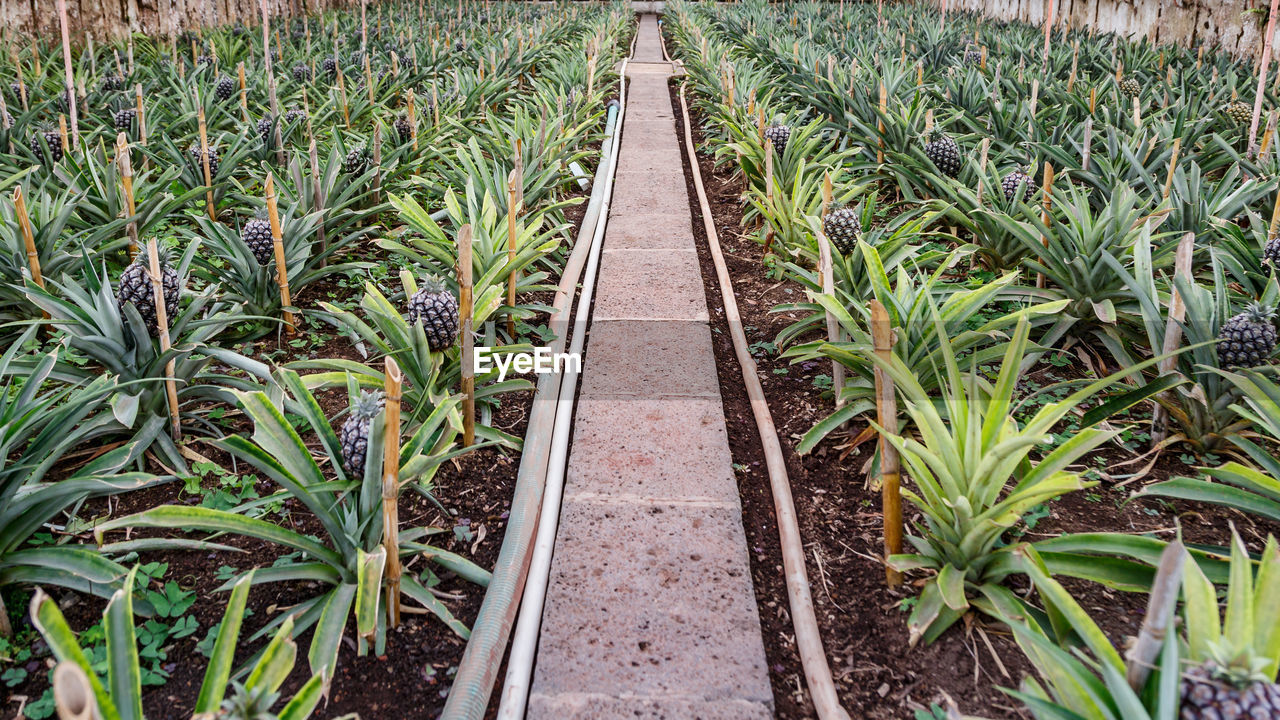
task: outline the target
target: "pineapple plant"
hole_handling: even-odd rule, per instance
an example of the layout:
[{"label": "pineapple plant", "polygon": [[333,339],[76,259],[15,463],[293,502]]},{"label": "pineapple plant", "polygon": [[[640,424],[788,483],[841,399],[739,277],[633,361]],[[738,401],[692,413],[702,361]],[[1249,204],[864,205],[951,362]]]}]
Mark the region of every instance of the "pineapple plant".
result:
[{"label": "pineapple plant", "polygon": [[855,248],[860,236],[860,219],[855,210],[846,207],[833,210],[823,218],[823,232],[842,255],[849,255]]},{"label": "pineapple plant", "polygon": [[363,145],[353,149],[344,157],[343,168],[348,175],[359,176],[367,171],[371,160],[370,154],[367,148]]},{"label": "pineapple plant", "polygon": [[343,469],[350,475],[363,478],[372,421],[383,409],[385,402],[382,391],[361,391],[360,397],[351,405],[351,415],[344,423],[340,432],[340,442]]},{"label": "pineapple plant", "polygon": [[1249,123],[1252,118],[1252,107],[1243,101],[1236,100],[1229,103],[1223,107],[1222,112],[1232,120],[1239,124]]},{"label": "pineapple plant", "polygon": [[1276,603],[1276,593],[1280,588],[1280,552],[1273,537],[1269,537],[1255,579],[1253,563],[1238,533],[1232,528],[1230,580],[1227,590],[1225,622],[1220,619],[1217,591],[1197,564],[1188,557],[1184,564],[1183,583],[1184,602],[1183,617],[1187,646],[1185,658],[1193,666],[1183,672],[1179,686],[1181,720],[1249,720],[1280,717],[1280,684],[1276,683],[1277,670],[1280,665],[1280,642],[1276,641],[1280,618],[1280,603]]},{"label": "pineapple plant", "polygon": [[[123,314],[126,305],[133,305],[143,320],[149,332],[155,333],[158,326],[154,295],[149,269],[149,252],[145,245],[130,265],[126,267],[120,278],[117,291],[117,306]],[[171,323],[178,310],[180,295],[180,281],[177,271],[170,264],[170,253],[168,247],[160,246],[158,257],[162,278],[162,284],[166,316]]]},{"label": "pineapple plant", "polygon": [[786,147],[791,135],[791,129],[786,125],[775,121],[775,123],[764,129],[763,135],[766,140],[772,141],[774,148],[779,155],[784,154]]},{"label": "pineapple plant", "polygon": [[1264,364],[1276,347],[1277,335],[1273,321],[1275,310],[1260,303],[1253,303],[1242,312],[1229,319],[1221,328],[1217,348],[1219,364],[1222,369],[1229,369],[1239,367],[1254,367]]},{"label": "pineapple plant", "polygon": [[442,281],[436,278],[429,278],[408,302],[408,315],[410,324],[420,324],[425,332],[430,350],[437,352],[443,351],[453,344],[458,334],[460,322],[458,301],[447,289]]},{"label": "pineapple plant", "polygon": [[113,118],[113,126],[118,130],[126,131],[130,130],[137,117],[137,113],[136,109],[130,108],[125,108],[114,113]]},{"label": "pineapple plant", "polygon": [[955,140],[940,130],[935,128],[932,139],[924,145],[924,153],[944,175],[954,178],[958,176],[961,165],[959,146]]},{"label": "pineapple plant", "polygon": [[1119,85],[1120,91],[1127,97],[1132,98],[1136,98],[1140,95],[1141,87],[1138,81],[1131,77],[1127,77]]},{"label": "pineapple plant", "polygon": [[[30,143],[32,152],[38,157],[43,157],[48,161],[55,163],[60,161],[63,156],[62,138],[59,131],[50,129],[43,129],[36,132],[32,137]],[[48,156],[45,155],[44,144],[48,149]]]},{"label": "pineapple plant", "polygon": [[263,210],[259,210],[255,218],[248,221],[242,229],[241,238],[261,266],[266,266],[271,263],[274,257],[274,241],[270,224]]},{"label": "pineapple plant", "polygon": [[215,95],[218,101],[225,102],[231,99],[235,92],[235,83],[231,77],[223,75],[216,80],[215,87]]},{"label": "pineapple plant", "polygon": [[[203,161],[200,144],[193,144],[189,147],[188,152],[192,160],[195,165],[198,177],[203,178]],[[213,147],[209,146],[206,153],[209,163],[210,177],[216,177],[219,169],[219,155],[217,150]]]},{"label": "pineapple plant", "polygon": [[1012,202],[1017,195],[1019,187],[1023,187],[1022,202],[1030,202],[1037,186],[1033,178],[1020,169],[1016,169],[1005,175],[1001,182],[1002,188],[1007,201]]}]

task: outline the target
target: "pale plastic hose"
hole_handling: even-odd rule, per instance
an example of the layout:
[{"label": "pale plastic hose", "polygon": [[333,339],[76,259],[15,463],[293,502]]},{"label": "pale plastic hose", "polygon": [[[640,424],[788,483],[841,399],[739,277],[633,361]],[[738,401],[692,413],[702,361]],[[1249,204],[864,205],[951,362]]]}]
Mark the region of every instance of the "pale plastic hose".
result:
[{"label": "pale plastic hose", "polygon": [[[441,720],[480,720],[484,716],[505,651],[531,559],[530,550],[542,502],[554,417],[559,405],[559,380],[555,374],[544,374],[539,377],[534,403],[531,412],[506,531],[490,582],[441,716]],[[577,283],[593,242],[586,242],[586,229],[598,227],[603,201],[603,191],[608,183],[600,180],[613,174],[613,147],[617,141],[619,109],[611,104],[606,121],[606,139],[601,152],[602,159],[577,241],[566,263],[553,304],[556,311],[551,320],[552,327],[567,326]],[[566,341],[563,333],[552,344],[552,352],[564,352]]]},{"label": "pale plastic hose", "polygon": [[[575,393],[579,372],[567,369],[563,376],[552,442],[552,453],[547,472],[546,486],[533,554],[509,656],[507,673],[497,716],[498,720],[519,720],[525,713],[536,654],[563,494],[568,447],[572,432]],[[606,179],[603,201],[580,294],[570,348],[570,354],[581,354],[589,318],[604,233],[607,221],[615,173],[611,172]],[[623,125],[626,111],[625,90],[626,58],[621,69],[619,127]],[[621,143],[614,142],[610,166],[615,167]]]},{"label": "pale plastic hose", "polygon": [[849,715],[840,704],[827,660],[814,610],[799,527],[782,449],[743,329],[731,279],[728,273],[704,187],[693,143],[684,85],[680,91],[686,149],[699,200],[710,252],[715,265],[727,321],[765,455],[779,531],[790,608],[796,641],[809,690],[819,717],[823,720],[849,720]]}]

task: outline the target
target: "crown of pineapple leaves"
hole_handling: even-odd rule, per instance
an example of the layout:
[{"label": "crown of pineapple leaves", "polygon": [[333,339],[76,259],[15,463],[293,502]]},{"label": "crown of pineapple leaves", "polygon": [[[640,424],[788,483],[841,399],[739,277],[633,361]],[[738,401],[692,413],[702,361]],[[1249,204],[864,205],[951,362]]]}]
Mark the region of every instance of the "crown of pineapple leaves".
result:
[{"label": "crown of pineapple leaves", "polygon": [[425,278],[419,285],[419,292],[425,292],[429,294],[437,294],[447,292],[448,287],[443,279],[436,275],[432,275]]},{"label": "crown of pineapple leaves", "polygon": [[[166,241],[157,240],[156,244],[157,252],[157,260],[162,268],[170,266],[174,253],[173,247]],[[149,243],[143,242],[139,245],[138,251],[132,263],[149,266],[150,256],[150,247]]]},{"label": "crown of pineapple leaves", "polygon": [[363,390],[352,405],[352,412],[354,416],[367,419],[375,417],[382,410],[384,402],[383,392],[376,390]]}]

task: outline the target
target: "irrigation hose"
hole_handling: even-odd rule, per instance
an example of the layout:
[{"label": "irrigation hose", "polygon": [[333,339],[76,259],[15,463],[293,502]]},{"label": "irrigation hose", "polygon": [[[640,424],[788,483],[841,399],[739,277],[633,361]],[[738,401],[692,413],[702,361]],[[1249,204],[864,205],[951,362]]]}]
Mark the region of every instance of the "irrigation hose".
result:
[{"label": "irrigation hose", "polygon": [[765,456],[778,526],[789,602],[796,642],[807,683],[818,716],[823,720],[849,720],[849,716],[839,702],[816,619],[796,512],[781,446],[744,332],[730,276],[727,269],[703,183],[692,138],[685,88],[682,83],[680,94],[686,150],[698,196],[709,248],[716,270],[727,321]]},{"label": "irrigation hose", "polygon": [[[552,446],[541,513],[533,553],[509,655],[507,671],[497,716],[498,720],[519,720],[525,716],[539,636],[561,508],[579,368],[570,366],[563,375],[553,433]],[[591,251],[580,293],[569,352],[581,356],[591,309],[604,233],[607,223],[615,174],[609,173],[602,206],[591,245]],[[618,127],[624,124],[626,109],[625,82],[620,84]],[[616,167],[620,143],[614,142],[609,166]],[[627,62],[624,58],[619,75],[625,80]]]},{"label": "irrigation hose", "polygon": [[[538,379],[506,530],[495,567],[441,716],[441,720],[480,720],[484,717],[513,626],[532,558],[531,547],[538,526],[550,458],[552,434],[560,398],[560,378],[555,374],[543,374]],[[605,202],[605,192],[610,187],[616,161],[620,106],[610,103],[599,165],[577,240],[567,260],[553,303],[551,326],[567,328],[578,282],[596,239]],[[552,353],[563,353],[567,336],[562,332],[552,344]]]}]

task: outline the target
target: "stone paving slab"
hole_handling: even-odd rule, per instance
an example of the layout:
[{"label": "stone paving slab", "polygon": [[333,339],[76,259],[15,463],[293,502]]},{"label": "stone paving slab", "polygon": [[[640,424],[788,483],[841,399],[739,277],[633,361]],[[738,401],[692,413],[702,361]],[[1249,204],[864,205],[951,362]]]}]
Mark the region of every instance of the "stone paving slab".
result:
[{"label": "stone paving slab", "polygon": [[542,623],[562,629],[554,637],[542,636],[536,685],[541,693],[609,693],[620,687],[635,695],[689,695],[707,700],[738,698],[762,702],[771,700],[770,687],[756,685],[754,678],[766,672],[751,581],[739,508],[676,505],[607,504],[565,499],[550,583],[567,590],[547,599]]},{"label": "stone paving slab", "polygon": [[637,395],[649,397],[672,396],[720,397],[710,330],[703,322],[618,320],[592,323],[584,363],[580,397]]},{"label": "stone paving slab", "polygon": [[[586,349],[565,488],[527,716],[540,719],[763,720],[772,716],[773,702],[727,433],[681,155],[667,86],[671,65],[629,65],[631,78],[619,162]],[[642,16],[635,61],[661,58],[654,15]]]},{"label": "stone paving slab", "polygon": [[593,310],[593,321],[626,320],[672,320],[705,322],[709,319],[696,250],[610,250],[602,254],[600,273],[612,279],[598,289]]},{"label": "stone paving slab", "polygon": [[677,213],[667,214],[630,214],[624,217],[612,218],[608,222],[605,238],[606,251],[621,249],[660,249],[691,250],[695,248],[694,238],[688,213]]},{"label": "stone paving slab", "polygon": [[[692,397],[619,400],[615,397],[598,398],[586,397],[578,403],[568,476],[569,499],[613,494],[712,502],[734,496],[737,491],[721,403],[717,399]],[[697,478],[697,487],[691,487],[690,478]]]},{"label": "stone paving slab", "polygon": [[616,698],[602,695],[559,695],[551,697],[536,694],[531,696],[526,717],[529,720],[769,720],[774,717],[771,708],[763,703],[740,700],[727,700],[711,702],[672,697],[653,698],[643,697]]}]

